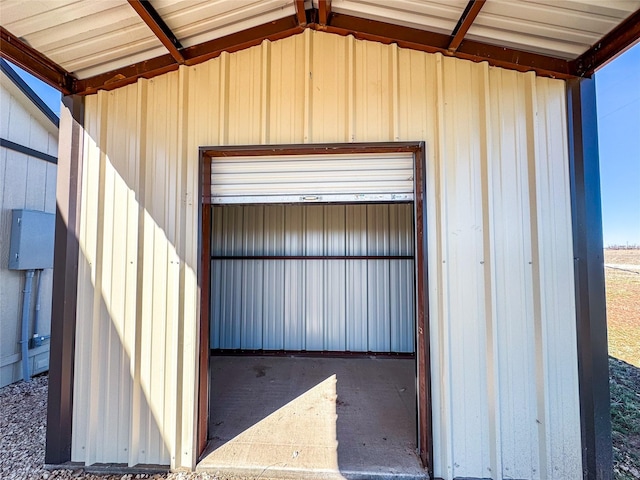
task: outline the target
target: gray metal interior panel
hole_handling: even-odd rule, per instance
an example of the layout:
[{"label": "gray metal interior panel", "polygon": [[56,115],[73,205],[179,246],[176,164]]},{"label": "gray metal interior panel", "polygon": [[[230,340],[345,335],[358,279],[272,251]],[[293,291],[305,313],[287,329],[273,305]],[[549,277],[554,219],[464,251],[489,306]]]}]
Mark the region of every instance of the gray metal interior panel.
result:
[{"label": "gray metal interior panel", "polygon": [[212,253],[214,257],[242,256],[242,259],[212,259],[211,347],[218,349],[271,350],[414,352],[414,262],[410,259],[314,259],[246,259],[253,256],[413,255],[413,208],[411,204],[359,204],[355,205],[258,205],[214,207],[212,234]]}]

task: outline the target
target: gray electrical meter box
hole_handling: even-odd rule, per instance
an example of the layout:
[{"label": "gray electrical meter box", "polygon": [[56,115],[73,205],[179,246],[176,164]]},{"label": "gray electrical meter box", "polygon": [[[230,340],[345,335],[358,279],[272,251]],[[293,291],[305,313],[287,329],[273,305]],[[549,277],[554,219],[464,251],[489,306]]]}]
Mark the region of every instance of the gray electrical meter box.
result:
[{"label": "gray electrical meter box", "polygon": [[55,214],[30,210],[18,209],[12,211],[12,221],[8,269],[14,270],[25,270],[53,268],[53,262],[55,227]]}]

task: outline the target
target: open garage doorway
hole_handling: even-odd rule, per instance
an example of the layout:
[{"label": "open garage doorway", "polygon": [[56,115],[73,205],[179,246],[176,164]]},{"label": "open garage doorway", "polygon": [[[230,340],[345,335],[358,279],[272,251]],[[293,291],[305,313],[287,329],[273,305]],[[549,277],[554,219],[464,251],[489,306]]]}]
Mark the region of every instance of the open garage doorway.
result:
[{"label": "open garage doorway", "polygon": [[255,147],[201,148],[203,188],[202,203],[201,330],[199,443],[203,453],[198,469],[239,471],[252,476],[267,468],[274,475],[312,476],[321,473],[349,477],[401,475],[418,479],[431,470],[431,438],[424,224],[424,144],[396,144],[283,146],[262,150]]}]

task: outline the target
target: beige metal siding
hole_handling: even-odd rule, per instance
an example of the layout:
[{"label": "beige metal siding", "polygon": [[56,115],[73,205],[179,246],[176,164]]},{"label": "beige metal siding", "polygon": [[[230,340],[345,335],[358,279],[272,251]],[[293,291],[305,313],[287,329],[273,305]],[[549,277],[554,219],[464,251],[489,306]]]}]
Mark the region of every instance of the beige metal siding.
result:
[{"label": "beige metal siding", "polygon": [[[459,60],[307,30],[300,35],[248,49],[87,99],[87,132],[83,192],[82,249],[78,320],[73,459],[88,462],[168,463],[190,467],[194,462],[195,386],[197,347],[197,237],[198,147],[204,145],[365,141],[425,140],[427,145],[427,219],[435,469],[437,477],[581,478],[581,458],[564,83]],[[288,236],[286,248],[297,252],[301,247],[294,236]],[[305,274],[294,265],[284,279]],[[301,309],[293,300],[277,308]],[[281,279],[284,273],[275,269],[268,274]],[[290,221],[300,221],[298,213],[290,211]]]}]

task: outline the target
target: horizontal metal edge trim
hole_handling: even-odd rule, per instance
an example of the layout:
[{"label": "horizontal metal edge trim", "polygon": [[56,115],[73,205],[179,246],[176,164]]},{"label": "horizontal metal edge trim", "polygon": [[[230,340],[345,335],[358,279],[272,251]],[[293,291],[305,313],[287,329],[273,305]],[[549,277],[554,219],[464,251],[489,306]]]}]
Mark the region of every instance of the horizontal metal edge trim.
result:
[{"label": "horizontal metal edge trim", "polygon": [[43,160],[55,164],[59,163],[57,157],[50,155],[16,143],[6,139],[0,137],[0,146],[23,154]]},{"label": "horizontal metal edge trim", "polygon": [[404,358],[411,359],[415,358],[415,353],[376,352],[366,351],[359,352],[353,351],[298,351],[276,350],[252,350],[230,349],[210,349],[210,356],[265,356],[286,357],[324,357],[347,358],[364,358],[368,357],[385,358]]},{"label": "horizontal metal edge trim", "polygon": [[203,203],[220,204],[265,204],[269,203],[282,204],[340,203],[374,203],[397,202],[411,202],[414,198],[413,193],[402,194],[397,193],[393,194],[354,194],[332,195],[310,195],[302,196],[298,195],[284,196],[251,196],[235,197],[203,196]]},{"label": "horizontal metal edge trim", "polygon": [[262,156],[283,155],[308,155],[323,154],[380,153],[411,152],[415,153],[424,147],[424,141],[416,142],[378,142],[368,143],[364,142],[325,144],[321,143],[307,144],[284,144],[262,145],[208,146],[204,146],[199,149],[204,157]]},{"label": "horizontal metal edge trim", "polygon": [[218,256],[212,255],[211,260],[414,260],[415,257],[410,255],[352,255],[318,256],[300,255],[302,256],[288,255],[284,255],[280,256],[276,255],[256,256]]},{"label": "horizontal metal edge trim", "polygon": [[108,474],[119,474],[123,475],[130,474],[163,474],[170,471],[170,465],[148,464],[138,464],[131,467],[124,463],[98,463],[90,465],[86,465],[82,462],[66,462],[62,464],[45,464],[44,468],[49,471],[54,470],[83,470],[87,473]]}]

